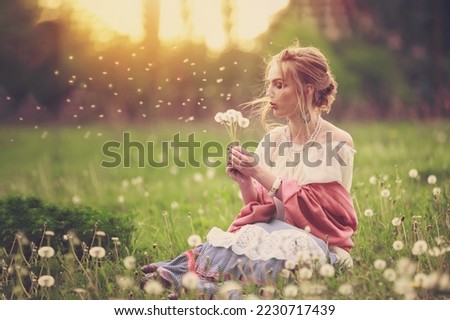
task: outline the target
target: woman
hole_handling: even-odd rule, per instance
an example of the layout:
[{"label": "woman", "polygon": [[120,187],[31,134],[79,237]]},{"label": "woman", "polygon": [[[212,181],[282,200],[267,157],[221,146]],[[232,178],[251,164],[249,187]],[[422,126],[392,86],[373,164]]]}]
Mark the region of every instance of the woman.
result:
[{"label": "woman", "polygon": [[353,245],[351,237],[357,226],[357,220],[349,192],[351,186],[354,150],[351,135],[322,119],[322,112],[328,113],[335,98],[337,85],[331,73],[326,59],[317,48],[295,46],[283,50],[268,62],[266,73],[267,82],[266,97],[253,103],[260,114],[263,124],[268,125],[267,116],[271,111],[275,117],[288,120],[286,125],[276,125],[263,137],[254,155],[239,147],[232,148],[230,164],[226,172],[239,185],[243,200],[244,206],[226,232],[214,227],[208,234],[206,242],[194,249],[185,252],[172,261],[155,263],[142,267],[147,279],[157,277],[167,285],[179,290],[182,276],[190,270],[199,276],[199,290],[209,298],[214,296],[218,288],[217,284],[219,279],[236,279],[258,284],[263,284],[275,279],[286,263],[307,265],[329,263],[352,267],[352,260],[348,252]]}]

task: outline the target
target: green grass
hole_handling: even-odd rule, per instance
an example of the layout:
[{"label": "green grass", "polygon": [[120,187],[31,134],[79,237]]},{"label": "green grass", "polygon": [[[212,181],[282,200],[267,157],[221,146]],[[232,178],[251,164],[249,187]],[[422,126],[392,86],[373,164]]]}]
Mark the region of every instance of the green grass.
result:
[{"label": "green grass", "polygon": [[[94,126],[79,129],[68,127],[43,126],[36,129],[25,127],[0,127],[0,197],[13,194],[38,196],[48,202],[64,205],[86,205],[122,214],[135,213],[138,232],[134,235],[135,252],[129,253],[141,258],[146,250],[151,260],[169,259],[188,248],[187,239],[193,232],[204,237],[211,227],[227,228],[241,206],[237,187],[225,174],[225,165],[210,169],[204,164],[197,168],[191,167],[180,168],[175,165],[173,152],[169,154],[170,167],[154,168],[147,165],[139,169],[136,148],[132,153],[132,164],[130,168],[104,168],[99,165],[104,160],[112,160],[102,154],[102,145],[110,140],[121,141],[123,132],[131,132],[131,140],[143,142],[153,141],[159,154],[162,141],[171,141],[178,131],[182,140],[186,140],[191,132],[202,145],[209,141],[218,141],[225,147],[228,142],[223,128],[204,123],[176,124],[171,123],[141,127],[117,128]],[[354,239],[355,246],[351,253],[355,260],[355,269],[351,272],[345,272],[327,282],[329,290],[320,297],[342,298],[336,291],[340,284],[349,282],[353,287],[353,299],[382,299],[402,297],[373,265],[375,259],[384,259],[389,267],[395,268],[400,258],[408,256],[416,265],[415,273],[449,274],[449,252],[436,257],[425,254],[416,257],[410,250],[417,239],[425,239],[430,247],[435,247],[437,235],[446,237],[445,243],[439,247],[448,248],[449,229],[450,149],[450,127],[447,121],[429,123],[343,123],[339,125],[353,136],[356,153],[352,193],[360,224]],[[257,130],[244,132],[242,141],[250,140],[257,141],[263,132]],[[418,288],[418,298],[441,297],[435,291]],[[403,240],[406,248],[396,252],[391,245],[396,240]],[[404,217],[402,226],[398,228],[390,223],[394,217]],[[419,178],[409,178],[409,169],[418,169]],[[203,155],[200,149],[196,149],[195,160],[203,162]],[[426,181],[429,175],[437,176],[437,183],[432,185]],[[380,193],[385,187],[391,192],[388,198],[381,197]],[[440,197],[432,197],[435,186],[441,189]],[[365,209],[372,209],[374,214],[371,218],[364,215]],[[185,149],[180,156],[180,160],[187,160],[187,153]],[[370,177],[377,177],[375,185],[369,182]],[[137,263],[144,264],[143,258]],[[445,287],[440,292],[449,290]]]}]

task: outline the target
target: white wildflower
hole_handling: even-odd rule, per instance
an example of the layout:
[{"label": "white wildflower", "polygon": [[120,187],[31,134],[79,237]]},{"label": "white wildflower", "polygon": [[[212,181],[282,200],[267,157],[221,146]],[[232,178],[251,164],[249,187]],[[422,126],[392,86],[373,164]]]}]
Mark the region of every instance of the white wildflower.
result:
[{"label": "white wildflower", "polygon": [[184,287],[189,290],[193,290],[197,289],[198,285],[198,279],[197,275],[193,272],[188,272],[182,276],[182,282],[181,280],[183,287]]},{"label": "white wildflower", "polygon": [[351,295],[353,292],[353,286],[351,284],[346,283],[344,284],[343,284],[338,288],[338,292],[342,295],[347,296]]},{"label": "white wildflower", "polygon": [[319,270],[319,274],[323,277],[333,277],[335,273],[335,268],[330,264],[325,264],[321,266]]},{"label": "white wildflower", "polygon": [[72,198],[72,203],[76,205],[79,205],[81,203],[81,199],[78,195],[74,195]]},{"label": "white wildflower", "polygon": [[202,240],[200,236],[195,234],[193,234],[188,237],[187,241],[190,247],[196,247],[202,243]]},{"label": "white wildflower", "polygon": [[49,246],[42,246],[38,251],[38,255],[43,258],[50,258],[54,256],[55,252],[53,248]]},{"label": "white wildflower", "polygon": [[410,178],[415,179],[418,177],[418,171],[415,169],[410,169],[408,174]]},{"label": "white wildflower", "polygon": [[42,287],[52,287],[54,285],[55,281],[55,279],[50,275],[43,275],[45,276],[41,276],[38,280],[38,284]]},{"label": "white wildflower", "polygon": [[92,247],[89,251],[90,256],[94,258],[103,258],[106,254],[105,248],[97,246],[96,247]]},{"label": "white wildflower", "polygon": [[126,269],[131,270],[132,270],[136,268],[136,258],[132,256],[128,256],[124,258],[123,262]]},{"label": "white wildflower", "polygon": [[386,267],[386,261],[381,259],[378,259],[374,261],[374,265],[375,269],[380,270],[384,270]]},{"label": "white wildflower", "polygon": [[416,271],[416,264],[412,262],[409,258],[403,257],[397,261],[396,267],[399,274],[403,276],[412,276]]},{"label": "white wildflower", "polygon": [[381,196],[384,198],[388,198],[390,196],[390,192],[388,188],[387,190],[386,188],[381,191]]},{"label": "white wildflower", "polygon": [[298,294],[299,289],[298,288],[296,285],[290,284],[283,288],[283,293],[286,298],[291,298],[289,299],[295,298]]},{"label": "white wildflower", "polygon": [[412,254],[418,256],[416,255],[420,255],[426,252],[428,248],[427,242],[423,240],[419,240],[415,242],[412,249]]},{"label": "white wildflower", "polygon": [[428,184],[436,184],[437,181],[437,177],[434,175],[429,175],[427,179]]},{"label": "white wildflower", "polygon": [[123,276],[117,276],[116,278],[116,282],[121,289],[126,290],[127,290],[133,287],[134,283],[133,279],[131,277]]},{"label": "white wildflower", "polygon": [[395,271],[396,270],[390,269],[392,268],[388,268],[384,270],[383,275],[385,279],[391,282],[395,281],[396,277],[397,279],[397,275]]},{"label": "white wildflower", "polygon": [[162,294],[164,289],[163,288],[162,284],[158,281],[154,280],[149,280],[144,286],[144,288],[143,288],[146,293],[153,296],[158,296]]},{"label": "white wildflower", "polygon": [[400,226],[402,223],[402,219],[397,217],[396,217],[391,221],[393,222],[391,222],[393,226]]},{"label": "white wildflower", "polygon": [[369,179],[369,183],[373,185],[376,185],[377,183],[377,177],[375,176],[371,176]]},{"label": "white wildflower", "polygon": [[367,217],[371,217],[375,214],[374,213],[372,209],[367,209],[364,211],[364,215]]},{"label": "white wildflower", "polygon": [[303,267],[299,270],[298,275],[299,279],[304,280],[306,280],[311,279],[313,272],[310,268],[304,267]]},{"label": "white wildflower", "polygon": [[402,241],[400,240],[396,240],[395,242],[394,240],[393,246],[394,250],[399,251],[403,249],[404,247],[404,245]]},{"label": "white wildflower", "polygon": [[441,189],[439,187],[435,187],[434,189],[433,187],[432,193],[434,197],[439,197],[441,193]]}]

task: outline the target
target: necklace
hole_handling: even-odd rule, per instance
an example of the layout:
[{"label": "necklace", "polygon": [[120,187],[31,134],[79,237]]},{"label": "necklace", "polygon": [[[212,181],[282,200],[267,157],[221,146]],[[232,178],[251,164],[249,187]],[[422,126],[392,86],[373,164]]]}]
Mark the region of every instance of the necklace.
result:
[{"label": "necklace", "polygon": [[[309,138],[306,142],[305,144],[309,143],[315,140],[317,137],[321,129],[322,123],[322,119],[320,115],[319,115],[317,119],[317,122],[313,132]],[[289,136],[291,143],[292,141],[292,133],[289,129]]]}]

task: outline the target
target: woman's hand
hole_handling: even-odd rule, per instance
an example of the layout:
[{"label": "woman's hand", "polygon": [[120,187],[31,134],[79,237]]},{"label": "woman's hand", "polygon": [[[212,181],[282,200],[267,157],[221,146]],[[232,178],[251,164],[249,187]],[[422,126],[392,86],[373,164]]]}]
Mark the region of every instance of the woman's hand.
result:
[{"label": "woman's hand", "polygon": [[[233,171],[232,176],[228,175],[233,178],[236,177],[241,181],[246,179],[250,179],[255,177],[258,170],[262,170],[258,162],[253,153],[250,152],[240,146],[236,146],[231,149],[231,164],[230,171]],[[228,174],[228,167],[227,172]]]}]

